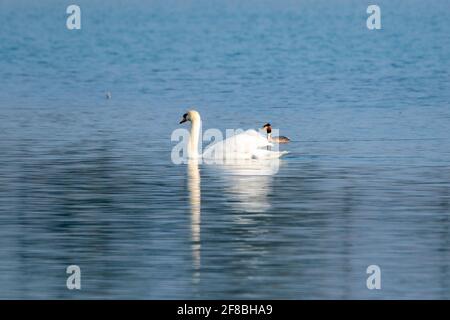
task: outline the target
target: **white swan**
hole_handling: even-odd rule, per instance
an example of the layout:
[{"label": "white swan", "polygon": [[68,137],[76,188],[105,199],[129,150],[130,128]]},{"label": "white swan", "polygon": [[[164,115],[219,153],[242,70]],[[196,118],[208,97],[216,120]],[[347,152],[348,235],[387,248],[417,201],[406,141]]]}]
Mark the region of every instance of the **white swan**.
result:
[{"label": "white swan", "polygon": [[187,148],[188,158],[196,158],[201,157],[205,159],[272,159],[281,157],[283,155],[288,153],[286,150],[281,152],[277,151],[267,150],[267,147],[271,147],[272,143],[265,137],[254,130],[248,130],[239,134],[237,134],[224,140],[216,142],[208,146],[201,156],[198,153],[198,146],[201,128],[201,118],[199,113],[195,110],[191,110],[184,114],[180,124],[190,120],[191,124],[191,130]]}]

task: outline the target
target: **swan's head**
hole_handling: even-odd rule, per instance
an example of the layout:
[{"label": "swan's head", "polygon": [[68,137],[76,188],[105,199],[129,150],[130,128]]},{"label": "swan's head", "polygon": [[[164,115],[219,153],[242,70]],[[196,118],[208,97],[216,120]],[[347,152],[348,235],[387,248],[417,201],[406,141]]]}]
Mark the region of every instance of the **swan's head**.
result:
[{"label": "swan's head", "polygon": [[271,133],[272,129],[271,125],[270,123],[266,123],[262,128],[264,130],[269,134]]},{"label": "swan's head", "polygon": [[189,111],[183,115],[182,119],[179,123],[181,124],[187,121],[191,121],[192,122],[200,120],[200,116],[198,112],[195,110],[191,110]]}]

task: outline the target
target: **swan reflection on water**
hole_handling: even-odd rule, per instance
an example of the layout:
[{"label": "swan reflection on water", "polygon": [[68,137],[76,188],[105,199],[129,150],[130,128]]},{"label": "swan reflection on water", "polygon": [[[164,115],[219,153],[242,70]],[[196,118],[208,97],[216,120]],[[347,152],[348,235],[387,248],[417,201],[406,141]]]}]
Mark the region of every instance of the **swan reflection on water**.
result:
[{"label": "swan reflection on water", "polygon": [[190,159],[187,164],[188,174],[188,184],[189,196],[191,219],[191,235],[193,266],[195,272],[193,277],[195,282],[199,281],[201,261],[201,256],[200,252],[201,246],[201,225],[200,227],[201,219],[201,201],[200,174],[198,166],[198,159]]},{"label": "swan reflection on water", "polygon": [[[235,160],[221,164],[211,165],[205,165],[206,170],[213,170],[216,176],[220,176],[225,185],[225,192],[231,201],[230,202],[235,208],[244,212],[264,212],[270,208],[270,204],[268,200],[268,196],[271,192],[272,178],[277,173],[280,162],[277,158],[273,160]],[[191,246],[194,272],[193,281],[200,282],[201,254],[201,178],[199,168],[199,163],[197,159],[189,159],[187,165],[189,201],[190,205],[191,227]]]},{"label": "swan reflection on water", "polygon": [[234,160],[218,165],[212,166],[208,166],[208,170],[210,169],[215,170],[216,176],[220,177],[224,183],[226,196],[232,201],[228,202],[236,209],[246,212],[260,213],[268,210],[271,206],[268,197],[271,194],[273,177],[278,171],[280,159],[262,160],[248,159],[250,160]]}]

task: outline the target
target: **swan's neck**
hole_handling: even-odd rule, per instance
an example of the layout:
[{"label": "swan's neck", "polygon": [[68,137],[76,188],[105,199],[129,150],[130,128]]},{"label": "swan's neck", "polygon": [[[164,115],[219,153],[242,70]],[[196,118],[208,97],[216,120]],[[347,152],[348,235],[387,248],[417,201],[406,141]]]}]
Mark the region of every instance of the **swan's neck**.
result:
[{"label": "swan's neck", "polygon": [[198,153],[198,146],[201,128],[201,120],[199,117],[198,119],[194,119],[190,122],[192,123],[191,128],[190,136],[187,149],[188,154],[188,158],[198,158],[199,154]]}]

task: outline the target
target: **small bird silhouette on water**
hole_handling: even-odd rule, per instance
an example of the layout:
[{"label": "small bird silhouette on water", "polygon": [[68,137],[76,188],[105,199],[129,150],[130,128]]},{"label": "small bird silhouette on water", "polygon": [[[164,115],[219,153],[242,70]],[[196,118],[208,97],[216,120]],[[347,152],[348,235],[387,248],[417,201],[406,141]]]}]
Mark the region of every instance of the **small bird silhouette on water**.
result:
[{"label": "small bird silhouette on water", "polygon": [[107,91],[105,95],[106,99],[111,99],[112,97],[111,92],[108,91],[108,93]]}]

